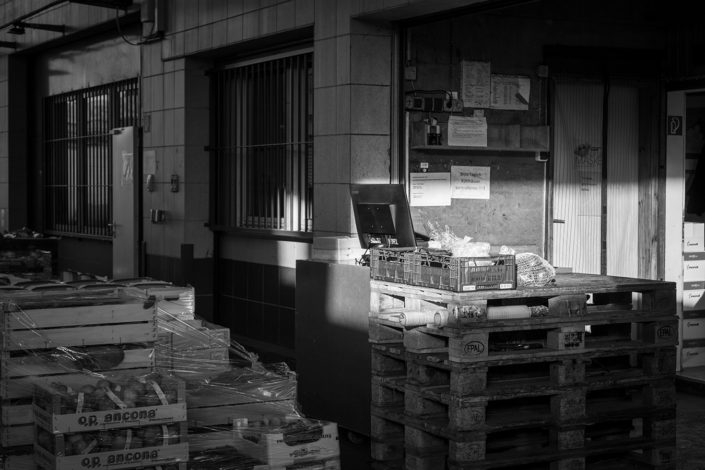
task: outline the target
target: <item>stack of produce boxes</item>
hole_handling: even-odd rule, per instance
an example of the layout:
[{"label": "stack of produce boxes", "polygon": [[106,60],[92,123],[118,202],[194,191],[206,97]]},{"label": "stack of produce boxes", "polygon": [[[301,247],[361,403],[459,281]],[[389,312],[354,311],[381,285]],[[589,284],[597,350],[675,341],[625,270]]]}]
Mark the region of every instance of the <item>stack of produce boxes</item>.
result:
[{"label": "stack of produce boxes", "polygon": [[4,291],[0,299],[0,307],[3,313],[0,388],[2,403],[2,428],[0,436],[6,470],[34,468],[32,461],[32,446],[34,439],[34,418],[32,399],[35,384],[47,384],[75,376],[82,376],[87,371],[98,374],[104,371],[125,370],[135,374],[150,371],[154,364],[154,346],[157,335],[154,307],[127,292],[122,287],[108,287],[100,289],[32,291],[26,290]]},{"label": "stack of produce boxes", "polygon": [[87,375],[79,379],[57,381],[49,385],[37,385],[34,397],[35,427],[35,458],[40,468],[48,470],[72,470],[80,468],[104,468],[129,469],[156,466],[185,470],[188,457],[185,392],[184,382],[177,378],[151,373],[141,376],[128,375],[105,376],[97,380]]},{"label": "stack of produce boxes", "polygon": [[685,222],[684,228],[683,277],[682,332],[681,337],[682,341],[681,350],[681,367],[684,371],[696,367],[705,367],[705,224],[701,223]]},{"label": "stack of produce boxes", "polygon": [[559,275],[554,282],[544,287],[462,293],[376,280],[371,281],[369,338],[372,356],[371,453],[376,467],[420,470],[455,469],[602,469],[647,468],[658,470],[675,469],[675,382],[677,327],[675,283],[579,274]]}]

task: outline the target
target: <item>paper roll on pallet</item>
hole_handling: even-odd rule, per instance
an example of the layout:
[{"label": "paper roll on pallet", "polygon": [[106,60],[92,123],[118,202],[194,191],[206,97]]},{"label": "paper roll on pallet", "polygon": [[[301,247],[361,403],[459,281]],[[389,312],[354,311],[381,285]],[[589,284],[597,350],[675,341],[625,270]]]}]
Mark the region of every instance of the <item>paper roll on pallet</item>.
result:
[{"label": "paper roll on pallet", "polygon": [[530,318],[531,312],[528,306],[522,305],[513,305],[509,306],[491,306],[487,307],[487,320],[513,319]]},{"label": "paper roll on pallet", "polygon": [[447,310],[443,310],[441,311],[435,312],[434,317],[434,322],[435,326],[444,326],[448,324],[449,318],[450,316],[448,311]]},{"label": "paper roll on pallet", "polygon": [[405,326],[417,326],[429,324],[434,324],[434,316],[436,312],[430,311],[410,311],[408,312],[402,312],[399,317],[400,319],[400,323]]}]

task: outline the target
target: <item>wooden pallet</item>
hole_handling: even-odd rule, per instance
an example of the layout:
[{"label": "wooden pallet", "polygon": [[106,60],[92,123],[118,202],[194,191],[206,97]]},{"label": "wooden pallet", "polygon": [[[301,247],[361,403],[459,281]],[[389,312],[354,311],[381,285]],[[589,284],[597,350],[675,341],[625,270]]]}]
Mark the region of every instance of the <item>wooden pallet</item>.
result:
[{"label": "wooden pallet", "polygon": [[[621,462],[661,470],[671,465],[664,456],[671,450],[675,433],[675,393],[674,380],[678,320],[675,315],[675,287],[672,283],[583,275],[560,276],[554,284],[544,288],[462,294],[378,281],[371,281],[370,322],[372,409],[371,452],[377,467],[418,469],[459,468],[484,469],[517,468],[517,462],[527,465],[520,468],[586,469],[600,456],[623,448],[628,455]],[[531,318],[488,319],[488,315],[506,306],[521,306]]]}]

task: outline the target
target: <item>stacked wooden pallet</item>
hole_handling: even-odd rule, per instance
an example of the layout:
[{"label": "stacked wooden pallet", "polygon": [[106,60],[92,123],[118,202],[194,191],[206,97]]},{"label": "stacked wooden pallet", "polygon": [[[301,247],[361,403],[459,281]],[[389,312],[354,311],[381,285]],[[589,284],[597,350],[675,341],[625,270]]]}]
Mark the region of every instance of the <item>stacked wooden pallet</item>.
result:
[{"label": "stacked wooden pallet", "polygon": [[61,378],[84,375],[84,371],[109,371],[118,370],[137,371],[150,370],[154,364],[154,346],[157,333],[154,306],[145,305],[142,299],[130,295],[121,288],[112,287],[104,289],[57,291],[7,291],[0,298],[2,313],[2,347],[0,351],[0,389],[2,425],[0,435],[6,470],[34,468],[30,457],[34,434],[34,415],[32,407],[32,398],[35,384],[46,384]]},{"label": "stacked wooden pallet", "polygon": [[[549,287],[463,294],[372,280],[370,328],[372,359],[371,451],[377,468],[438,469],[519,469],[523,468],[572,469],[647,468],[661,470],[675,468],[675,375],[677,331],[675,287],[672,283],[575,274],[559,276]],[[488,311],[515,312],[517,304],[532,315],[527,318],[487,319]],[[401,322],[415,317],[441,320],[415,326]]]}]

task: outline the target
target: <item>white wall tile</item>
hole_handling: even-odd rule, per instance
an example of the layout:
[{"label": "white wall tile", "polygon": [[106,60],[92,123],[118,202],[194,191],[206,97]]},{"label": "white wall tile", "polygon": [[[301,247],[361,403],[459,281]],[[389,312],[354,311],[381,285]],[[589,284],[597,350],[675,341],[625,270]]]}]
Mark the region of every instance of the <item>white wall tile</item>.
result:
[{"label": "white wall tile", "polygon": [[389,87],[360,85],[352,85],[351,108],[351,132],[354,134],[389,134],[390,116],[390,95],[391,91]]}]

